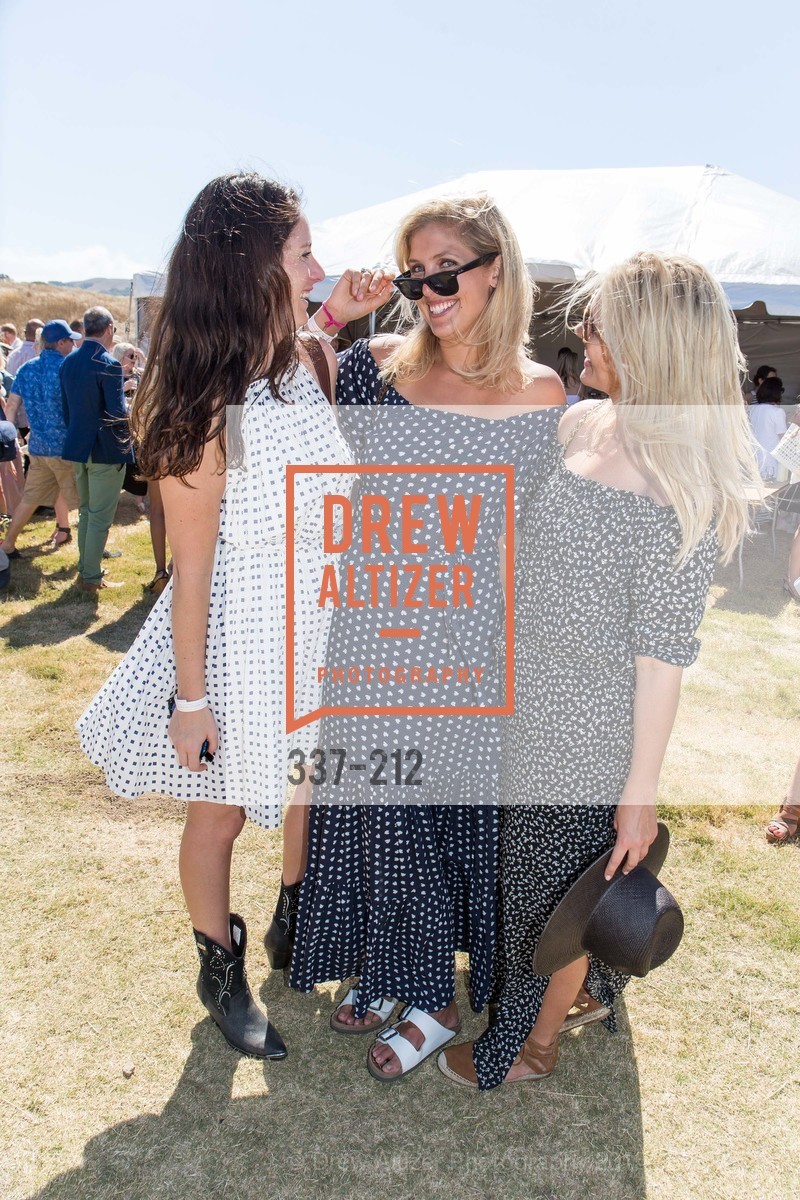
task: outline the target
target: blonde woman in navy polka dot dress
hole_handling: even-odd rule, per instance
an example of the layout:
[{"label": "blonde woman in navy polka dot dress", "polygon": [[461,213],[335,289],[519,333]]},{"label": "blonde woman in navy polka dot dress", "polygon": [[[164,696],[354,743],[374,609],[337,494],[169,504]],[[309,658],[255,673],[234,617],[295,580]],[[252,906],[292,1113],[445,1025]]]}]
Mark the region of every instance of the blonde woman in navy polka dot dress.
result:
[{"label": "blonde woman in navy polka dot dress", "polygon": [[[323,722],[322,748],[345,747],[349,762],[364,762],[381,747],[416,751],[421,758],[419,789],[373,785],[363,772],[346,773],[340,785],[316,788],[309,826],[308,867],[301,895],[290,982],[306,991],[320,981],[359,977],[332,1015],[331,1024],[338,1033],[374,1035],[400,1000],[406,1005],[396,1024],[378,1036],[367,1052],[367,1069],[382,1082],[409,1072],[453,1036],[460,1020],[454,998],[456,949],[469,952],[471,1001],[479,1010],[488,998],[494,949],[499,826],[499,717],[482,716],[330,716]],[[443,468],[436,475],[362,475],[355,496],[378,490],[390,504],[421,490],[447,495],[465,489],[461,477],[447,472],[448,464],[514,464],[518,506],[544,473],[555,449],[555,428],[565,393],[555,373],[525,357],[533,292],[515,237],[497,208],[485,197],[433,202],[408,215],[399,232],[395,257],[420,297],[404,302],[413,327],[409,334],[356,343],[342,358],[337,394],[342,420],[362,463],[429,464]],[[504,491],[495,478],[468,476],[465,490],[484,496],[474,557],[476,592],[471,610],[415,610],[419,638],[392,645],[381,638],[376,615],[346,605],[334,611],[328,663],[482,664],[486,673],[468,692],[468,701],[485,707],[502,700],[497,643],[504,623],[497,538],[504,530]],[[459,706],[466,702],[450,684],[390,687],[378,680],[347,686],[347,705],[384,707],[391,704]],[[433,521],[424,533],[432,561],[447,561]],[[327,680],[323,704],[343,704],[342,692]],[[362,562],[356,549],[341,565]],[[361,544],[356,515],[352,546]],[[449,277],[442,295],[440,273]]]},{"label": "blonde woman in navy polka dot dress", "polygon": [[678,704],[682,672],[699,653],[696,636],[718,552],[729,560],[748,528],[745,483],[757,484],[757,470],[740,391],[741,358],[731,313],[720,287],[699,264],[685,258],[640,254],[588,282],[575,296],[585,312],[580,332],[586,347],[582,383],[611,397],[574,406],[560,421],[557,464],[529,507],[517,558],[515,714],[508,721],[503,741],[505,807],[501,845],[502,945],[497,964],[497,1020],[477,1042],[452,1046],[439,1056],[440,1070],[455,1083],[482,1088],[548,1077],[556,1067],[561,1026],[576,1000],[614,1027],[613,1005],[628,979],[597,959],[583,955],[547,978],[534,973],[534,955],[547,919],[580,874],[605,851],[613,848],[605,878],[634,869],[656,837],[656,798],[660,770]]},{"label": "blonde woman in navy polka dot dress", "polygon": [[[244,969],[246,926],[230,909],[230,855],[247,816],[266,829],[279,825],[286,795],[290,748],[316,746],[316,726],[290,736],[285,733],[285,480],[287,463],[347,464],[352,460],[316,371],[295,335],[307,319],[307,295],[325,273],[312,255],[308,225],[292,190],[254,174],[223,176],[206,186],[191,205],[171,260],[147,366],[132,411],[141,470],[160,482],[174,567],[172,579],[153,609],[131,649],[79,721],[82,746],[119,796],[165,793],[187,803],[179,871],[200,960],[199,996],[231,1045],[245,1055],[274,1059],[286,1057],[285,1044],[253,1000]],[[322,509],[325,493],[347,488],[346,476],[312,475],[299,491],[296,511],[295,692],[302,712],[318,708],[317,664],[323,660],[330,612],[318,606],[314,583],[322,572]],[[338,294],[349,319],[376,307],[380,294],[360,305],[350,298],[348,278]],[[332,375],[336,358],[327,350]]]}]

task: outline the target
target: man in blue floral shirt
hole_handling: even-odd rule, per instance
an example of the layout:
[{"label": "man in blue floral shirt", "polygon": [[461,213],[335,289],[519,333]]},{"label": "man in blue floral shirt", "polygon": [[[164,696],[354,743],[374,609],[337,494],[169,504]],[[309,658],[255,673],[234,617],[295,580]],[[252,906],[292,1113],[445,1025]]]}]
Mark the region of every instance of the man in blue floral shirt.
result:
[{"label": "man in blue floral shirt", "polygon": [[57,525],[51,540],[53,545],[61,545],[72,540],[69,522],[69,510],[78,507],[78,496],[72,465],[61,457],[67,430],[63,418],[60,372],[63,359],[72,352],[79,337],[64,320],[53,320],[44,325],[42,332],[43,348],[40,355],[21,365],[14,380],[6,407],[7,419],[14,421],[19,405],[24,402],[30,424],[29,448],[30,464],[22,498],[0,548],[12,559],[21,556],[15,548],[16,539],[40,505],[55,506]]}]

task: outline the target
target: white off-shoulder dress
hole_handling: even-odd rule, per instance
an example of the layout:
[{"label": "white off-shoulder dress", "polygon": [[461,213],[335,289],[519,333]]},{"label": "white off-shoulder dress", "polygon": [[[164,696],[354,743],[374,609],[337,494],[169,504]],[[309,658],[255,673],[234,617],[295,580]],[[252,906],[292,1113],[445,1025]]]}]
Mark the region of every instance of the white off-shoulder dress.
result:
[{"label": "white off-shoulder dress", "polygon": [[[249,818],[267,829],[279,826],[286,794],[290,751],[300,747],[307,755],[317,744],[317,724],[310,724],[291,734],[286,733],[286,572],[287,538],[286,468],[288,464],[337,466],[353,461],[332,408],[302,364],[276,397],[265,380],[256,381],[248,389],[240,417],[244,453],[241,467],[230,467],[220,511],[220,523],[211,586],[206,653],[206,688],[220,735],[214,763],[198,774],[181,767],[168,735],[168,703],[177,686],[172,636],[172,582],[153,607],[133,645],[77,723],[84,753],[103,770],[110,790],[129,799],[149,793],[166,794],[183,801],[205,801],[243,806]],[[322,532],[324,495],[348,491],[353,478],[349,474],[304,472],[295,478],[293,569],[294,586],[293,618],[295,714],[309,714],[319,707],[318,668],[324,664],[331,609],[318,606],[320,581],[325,563]]]}]

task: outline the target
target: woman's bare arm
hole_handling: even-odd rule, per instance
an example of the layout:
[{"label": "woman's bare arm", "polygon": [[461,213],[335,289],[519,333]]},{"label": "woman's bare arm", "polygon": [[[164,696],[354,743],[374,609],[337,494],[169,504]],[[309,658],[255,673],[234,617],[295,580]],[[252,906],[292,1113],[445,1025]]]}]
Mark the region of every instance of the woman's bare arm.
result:
[{"label": "woman's bare arm", "polygon": [[627,874],[644,856],[657,835],[656,804],[659,776],[678,708],[683,668],[651,657],[637,656],[635,660],[636,678],[633,723],[633,749],[630,769],[615,817],[617,840],[606,871],[606,879],[610,878],[624,860],[623,873]]},{"label": "woman's bare arm", "polygon": [[[225,488],[226,476],[218,441],[207,443],[200,466],[184,481],[171,477],[161,479],[160,486],[173,565],[172,627],[177,676],[177,696],[189,700],[200,699],[206,692],[206,641],[211,582],[219,524],[220,503]],[[199,757],[203,741],[208,740],[211,753],[217,750],[217,730],[210,707],[194,713],[174,712],[170,722],[170,735],[182,764],[192,770],[206,770]]]}]

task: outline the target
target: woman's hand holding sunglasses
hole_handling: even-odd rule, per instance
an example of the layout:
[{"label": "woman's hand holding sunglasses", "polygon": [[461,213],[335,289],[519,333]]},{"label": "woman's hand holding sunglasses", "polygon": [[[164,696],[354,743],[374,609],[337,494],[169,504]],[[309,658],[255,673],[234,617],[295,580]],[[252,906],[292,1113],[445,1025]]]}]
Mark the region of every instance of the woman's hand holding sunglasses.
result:
[{"label": "woman's hand holding sunglasses", "polygon": [[[391,274],[379,268],[361,271],[349,269],[340,277],[326,303],[328,314],[338,325],[342,326],[366,316],[380,308],[391,298],[393,287]],[[335,327],[325,332],[336,333]]]}]

